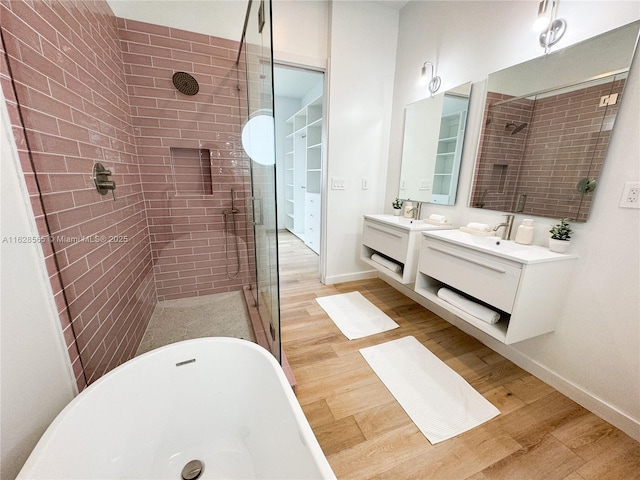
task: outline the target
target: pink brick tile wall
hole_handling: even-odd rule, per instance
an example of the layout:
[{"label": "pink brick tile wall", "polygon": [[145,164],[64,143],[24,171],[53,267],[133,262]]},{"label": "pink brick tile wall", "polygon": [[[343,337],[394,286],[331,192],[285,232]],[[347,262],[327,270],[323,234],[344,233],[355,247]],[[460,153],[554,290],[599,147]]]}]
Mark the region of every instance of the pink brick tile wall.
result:
[{"label": "pink brick tile wall", "polygon": [[[602,168],[609,139],[619,104],[599,108],[600,97],[623,91],[624,79],[604,84],[591,86],[574,91],[532,100],[522,99],[493,106],[485,114],[485,126],[481,137],[480,156],[475,174],[471,205],[480,207],[505,211],[516,211],[520,194],[526,194],[525,214],[552,217],[569,217],[575,220],[586,221],[593,197],[593,193],[582,196],[576,187],[581,178],[597,178]],[[508,122],[519,124],[527,122],[527,127],[513,136],[505,127]],[[494,104],[508,98],[490,91],[487,102]]]},{"label": "pink brick tile wall", "polygon": [[[599,108],[600,97],[613,93],[621,93],[624,86],[624,79],[582,89],[576,92],[565,93],[537,101],[533,114],[531,131],[520,174],[519,189],[527,194],[527,210],[536,215],[551,217],[567,217],[586,222],[594,193],[583,195],[576,188],[579,180],[585,178],[598,178],[601,171],[612,128],[619,104]],[[541,183],[545,183],[545,188],[540,188]]]},{"label": "pink brick tile wall", "polygon": [[[42,244],[69,354],[80,389],[134,354],[157,299],[175,298],[240,289],[253,279],[252,230],[247,226],[244,200],[250,190],[248,166],[239,146],[240,113],[246,111],[244,73],[234,67],[237,42],[115,18],[105,1],[77,1],[26,2],[2,0],[0,7],[3,33],[22,113],[20,117],[3,49],[0,76],[40,234],[51,232],[54,242]],[[171,162],[171,147],[210,151],[210,163],[203,170],[203,193],[179,193],[181,171]],[[90,168],[99,161],[114,173],[111,178],[117,183],[116,197],[99,195],[93,186]],[[170,78],[176,69],[186,70],[200,81],[200,93],[192,98],[174,91]],[[234,238],[226,236],[223,211],[231,207],[231,188],[235,190],[236,220],[241,251],[236,254]],[[240,257],[241,270],[234,280],[227,273],[236,273],[236,255]]]},{"label": "pink brick tile wall", "polygon": [[[494,210],[510,211],[513,201],[513,194],[517,189],[518,176],[527,137],[528,127],[513,135],[511,134],[514,128],[506,126],[512,123],[518,125],[531,123],[531,115],[532,101],[527,99],[520,99],[488,108],[484,117],[484,125],[479,152],[480,157],[476,167],[471,205]],[[492,105],[509,98],[489,91],[487,99],[487,103]]]},{"label": "pink brick tile wall", "polygon": [[[36,171],[42,200],[53,242],[43,245],[65,335],[79,388],[115,366],[133,356],[156,302],[149,237],[139,168],[135,154],[135,142],[116,20],[105,2],[16,2],[2,3],[2,26],[28,141]],[[92,184],[91,172],[94,162],[101,162],[114,173],[112,178],[117,184],[116,197],[99,195]],[[36,182],[28,182],[35,210],[42,215]],[[25,150],[23,167],[28,178],[33,175]],[[14,100],[10,83],[6,81],[2,83],[5,95]],[[44,236],[48,232],[42,220],[38,224]],[[13,115],[16,131],[20,128],[20,118]],[[74,334],[69,327],[69,315],[73,320]],[[51,260],[55,248],[57,264]],[[62,297],[63,284],[66,303]]]},{"label": "pink brick tile wall", "polygon": [[[30,196],[38,230],[41,236],[47,236],[48,232],[36,181],[29,157],[26,138],[9,73],[4,47],[0,45],[0,80],[13,127],[13,131],[25,179]],[[46,267],[49,274],[53,293],[60,319],[62,329],[73,370],[79,388],[83,389],[85,385],[82,365],[80,361],[78,345],[71,327],[71,317],[63,296],[62,281],[56,263],[51,243],[42,243]],[[24,28],[21,24],[17,28]]]},{"label": "pink brick tile wall", "polygon": [[[119,25],[127,82],[131,100],[133,125],[141,138],[137,148],[148,215],[158,299],[163,300],[239,290],[253,280],[249,272],[252,265],[248,252],[253,250],[252,230],[247,226],[244,198],[250,195],[249,166],[240,146],[240,127],[243,114],[246,110],[246,90],[244,73],[235,67],[238,44],[233,41],[120,18]],[[196,152],[200,150],[209,151],[208,166],[200,171],[200,193],[194,186],[199,183],[197,175],[185,184],[186,164],[178,152]],[[172,76],[177,71],[185,71],[194,77],[199,85],[199,92],[192,96],[182,94],[173,87]],[[236,231],[239,237],[240,273],[232,279],[227,273],[236,274],[237,254],[230,215],[225,225],[224,209],[231,209],[231,188],[234,192]]]}]

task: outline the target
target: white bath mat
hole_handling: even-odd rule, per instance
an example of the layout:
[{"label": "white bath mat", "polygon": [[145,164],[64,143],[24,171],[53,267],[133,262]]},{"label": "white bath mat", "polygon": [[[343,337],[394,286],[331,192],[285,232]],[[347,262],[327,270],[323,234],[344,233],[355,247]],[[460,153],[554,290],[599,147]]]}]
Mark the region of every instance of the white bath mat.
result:
[{"label": "white bath mat", "polygon": [[361,349],[360,352],[375,372],[416,425],[432,444],[446,440],[477,426],[500,414],[499,410],[474,389],[459,375],[413,337],[409,336],[378,345]]},{"label": "white bath mat", "polygon": [[340,294],[316,298],[317,302],[325,311],[336,325],[349,340],[360,338],[397,328],[400,326],[358,292],[349,292],[351,293]]}]

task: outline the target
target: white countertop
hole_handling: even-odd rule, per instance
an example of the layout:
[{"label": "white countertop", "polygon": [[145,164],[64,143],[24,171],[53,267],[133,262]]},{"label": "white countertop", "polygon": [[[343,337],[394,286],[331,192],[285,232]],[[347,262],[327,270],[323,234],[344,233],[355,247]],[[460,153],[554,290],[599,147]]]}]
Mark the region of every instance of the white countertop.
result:
[{"label": "white countertop", "polygon": [[466,247],[478,251],[524,264],[528,264],[548,262],[566,260],[578,258],[577,255],[552,252],[546,247],[535,245],[522,245],[509,240],[503,240],[497,236],[479,236],[457,230],[439,230],[441,231],[423,232],[423,236],[439,239],[456,245]]},{"label": "white countertop", "polygon": [[365,214],[364,217],[377,222],[411,231],[418,231],[439,230],[451,228],[451,224],[436,225],[422,221],[424,220],[417,220],[410,218],[406,218],[402,216],[398,216],[387,214]]}]

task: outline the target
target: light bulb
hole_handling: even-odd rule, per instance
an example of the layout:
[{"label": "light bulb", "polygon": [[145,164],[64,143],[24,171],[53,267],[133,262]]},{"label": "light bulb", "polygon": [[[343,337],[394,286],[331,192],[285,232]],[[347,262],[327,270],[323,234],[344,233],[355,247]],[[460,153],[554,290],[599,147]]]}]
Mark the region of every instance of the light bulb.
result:
[{"label": "light bulb", "polygon": [[539,4],[537,17],[533,25],[533,31],[541,32],[547,29],[549,25],[550,21],[550,12],[551,8],[548,9],[547,0],[542,0]]},{"label": "light bulb", "polygon": [[535,21],[533,25],[533,30],[538,32],[542,32],[548,28],[550,21],[549,17],[545,15],[540,15]]},{"label": "light bulb", "polygon": [[420,85],[425,85],[429,82],[429,78],[428,78],[426,65],[423,65],[422,69],[421,70]]}]

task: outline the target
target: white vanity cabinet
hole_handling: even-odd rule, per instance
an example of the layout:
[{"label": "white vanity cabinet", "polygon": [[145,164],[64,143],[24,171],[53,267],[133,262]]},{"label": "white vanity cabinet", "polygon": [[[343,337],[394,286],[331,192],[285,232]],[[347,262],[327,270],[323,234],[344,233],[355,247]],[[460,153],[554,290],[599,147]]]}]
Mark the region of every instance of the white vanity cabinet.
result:
[{"label": "white vanity cabinet", "polygon": [[[569,284],[576,256],[554,253],[541,246],[524,246],[494,237],[479,237],[457,230],[441,232],[426,232],[421,247],[418,270],[414,291],[480,330],[505,343],[510,344],[553,331]],[[449,287],[471,299],[500,313],[501,319],[497,324],[489,324],[461,310],[438,297],[437,292],[442,287]]]},{"label": "white vanity cabinet", "polygon": [[[438,226],[426,223],[422,221],[391,215],[364,215],[363,232],[361,252],[361,259],[386,275],[403,284],[409,284],[415,281],[422,237],[422,232],[429,230],[436,230],[450,228],[448,225]],[[379,255],[385,259],[391,261],[400,267],[398,272],[393,271],[370,258],[375,254]]]}]

